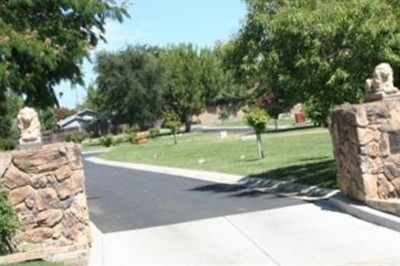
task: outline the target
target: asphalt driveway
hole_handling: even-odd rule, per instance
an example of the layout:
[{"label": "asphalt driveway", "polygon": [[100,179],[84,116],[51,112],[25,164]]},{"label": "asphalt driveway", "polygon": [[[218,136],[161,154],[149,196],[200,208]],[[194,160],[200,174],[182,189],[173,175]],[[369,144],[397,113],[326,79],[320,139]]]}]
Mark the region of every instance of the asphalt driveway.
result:
[{"label": "asphalt driveway", "polygon": [[219,184],[175,176],[101,165],[85,161],[85,169],[88,201],[91,218],[101,231],[106,233],[165,225],[204,219],[209,218],[271,209],[300,204],[305,204],[300,200],[268,194],[260,194],[253,190],[249,190],[242,186],[235,185]]}]

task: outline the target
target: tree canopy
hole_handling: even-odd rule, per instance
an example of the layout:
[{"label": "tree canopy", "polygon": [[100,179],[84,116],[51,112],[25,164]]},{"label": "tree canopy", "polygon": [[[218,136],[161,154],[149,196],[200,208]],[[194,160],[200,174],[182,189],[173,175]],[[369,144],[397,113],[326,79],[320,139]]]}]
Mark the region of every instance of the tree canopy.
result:
[{"label": "tree canopy", "polygon": [[[192,45],[185,45],[184,44],[177,46],[171,46],[164,50],[161,55],[162,64],[165,66],[165,78],[166,86],[164,94],[165,104],[165,110],[172,111],[179,117],[181,123],[184,123],[186,127],[186,131],[189,131],[191,122],[192,116],[200,113],[205,108],[205,83],[203,82],[205,79],[202,74],[206,71],[202,66],[199,55]],[[208,87],[211,93],[214,88],[212,87]]]},{"label": "tree canopy", "polygon": [[153,125],[155,121],[164,118],[166,114],[173,114],[180,124],[184,124],[189,132],[193,116],[202,112],[207,107],[238,105],[243,98],[241,87],[236,85],[231,74],[223,70],[218,50],[204,49],[198,49],[189,44],[181,44],[179,45],[171,45],[166,47],[132,46],[118,52],[103,52],[98,54],[95,69],[98,74],[97,82],[88,88],[88,96],[85,106],[99,111],[103,116],[112,117],[116,124],[136,124],[143,128],[147,128]]},{"label": "tree canopy", "polygon": [[163,88],[164,84],[163,73],[163,69],[158,58],[159,49],[145,46],[135,46],[116,53],[102,52],[97,55],[96,66],[95,70],[99,74],[96,81],[97,89],[92,88],[88,93],[88,100],[94,108],[105,116],[112,117],[115,123],[120,124],[126,123],[131,125],[137,124],[141,127],[151,126],[157,119],[161,118],[163,105]]},{"label": "tree canopy", "polygon": [[[248,14],[245,22],[237,35],[224,47],[225,57],[224,61],[226,66],[234,71],[236,78],[258,90],[256,94],[279,91],[286,104],[305,103],[310,117],[318,122],[325,123],[329,109],[333,106],[345,102],[358,103],[364,95],[363,86],[365,80],[379,62],[388,62],[396,69],[400,69],[400,6],[398,0],[371,0],[367,1],[351,0],[330,1],[326,0],[247,0]],[[399,82],[398,70],[395,79]]]},{"label": "tree canopy", "polygon": [[99,40],[104,40],[104,26],[107,18],[122,20],[123,16],[127,14],[124,8],[116,6],[111,0],[28,0],[24,1],[12,0],[0,0],[0,93],[10,90],[25,97],[27,104],[42,107],[58,103],[53,88],[62,80],[69,80],[73,83],[83,83],[82,74],[80,67],[83,59],[88,56],[91,48],[96,46]]},{"label": "tree canopy", "polygon": [[241,85],[236,83],[231,72],[222,68],[221,51],[219,45],[214,49],[205,49],[197,50],[191,45],[183,45],[170,46],[163,50],[162,56],[162,60],[165,70],[165,74],[166,90],[164,95],[165,99],[165,109],[173,111],[186,126],[186,131],[190,131],[190,125],[193,115],[198,115],[207,107],[214,107],[219,106],[227,110],[231,110],[235,111],[235,107],[240,106],[244,101],[246,94]]}]

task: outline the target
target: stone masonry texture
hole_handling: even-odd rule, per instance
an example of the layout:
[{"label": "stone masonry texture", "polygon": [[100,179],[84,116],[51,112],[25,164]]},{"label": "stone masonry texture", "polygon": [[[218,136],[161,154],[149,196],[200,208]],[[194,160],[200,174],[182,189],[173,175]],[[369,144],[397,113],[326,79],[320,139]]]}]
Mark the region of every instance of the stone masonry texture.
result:
[{"label": "stone masonry texture", "polygon": [[372,207],[400,216],[400,153],[397,148],[400,147],[400,98],[394,98],[385,100],[355,105],[342,105],[332,110],[330,114],[330,131],[332,138],[334,153],[337,164],[337,176],[340,189],[345,195],[363,202]]},{"label": "stone masonry texture", "polygon": [[31,147],[24,147],[15,151],[0,153],[0,186],[8,192],[10,200],[21,222],[21,227],[15,239],[16,242],[22,251],[35,252],[66,247],[88,248],[91,240],[90,235],[89,218],[85,187],[85,180],[80,147],[71,143],[59,143],[55,144],[43,145]]}]

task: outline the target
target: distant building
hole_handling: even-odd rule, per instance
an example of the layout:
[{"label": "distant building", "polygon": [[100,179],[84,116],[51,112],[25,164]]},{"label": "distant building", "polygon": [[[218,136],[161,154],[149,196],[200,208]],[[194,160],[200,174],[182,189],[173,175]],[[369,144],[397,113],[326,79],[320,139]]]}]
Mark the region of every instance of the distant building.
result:
[{"label": "distant building", "polygon": [[[192,121],[196,124],[209,125],[217,123],[221,123],[220,114],[222,110],[221,107],[207,107],[201,114],[192,117]],[[229,115],[229,120],[232,121],[243,121],[244,117],[244,113],[241,107],[236,110],[232,110],[232,111]]]},{"label": "distant building", "polygon": [[89,126],[97,119],[97,113],[94,111],[89,109],[85,109],[85,110],[80,111],[64,119],[59,121],[56,123],[59,130],[64,131],[80,131],[78,132],[86,131]]}]

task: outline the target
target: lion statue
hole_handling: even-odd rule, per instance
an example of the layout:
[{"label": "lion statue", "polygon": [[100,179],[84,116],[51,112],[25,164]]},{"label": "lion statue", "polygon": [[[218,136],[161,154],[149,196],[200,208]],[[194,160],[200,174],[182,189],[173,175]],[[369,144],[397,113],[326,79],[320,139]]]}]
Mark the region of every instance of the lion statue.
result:
[{"label": "lion statue", "polygon": [[27,107],[23,107],[20,111],[17,117],[18,123],[18,127],[20,132],[20,136],[19,143],[22,144],[41,143],[41,128],[38,116],[36,112],[33,108]]},{"label": "lion statue", "polygon": [[393,71],[391,67],[388,63],[382,63],[377,65],[374,70],[372,79],[367,79],[365,83],[365,87],[367,95],[367,98],[374,99],[374,98],[378,99],[382,99],[386,96],[390,96],[394,94],[398,94],[399,92],[397,88],[393,84]]}]

